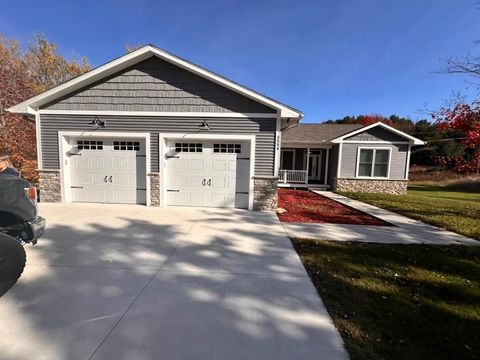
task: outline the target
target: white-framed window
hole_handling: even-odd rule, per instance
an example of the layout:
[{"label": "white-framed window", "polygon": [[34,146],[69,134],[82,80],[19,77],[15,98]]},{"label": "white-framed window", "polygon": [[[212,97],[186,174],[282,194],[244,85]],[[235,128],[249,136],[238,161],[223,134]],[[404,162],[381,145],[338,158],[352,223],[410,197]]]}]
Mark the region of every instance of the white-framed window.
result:
[{"label": "white-framed window", "polygon": [[361,178],[389,178],[391,157],[391,148],[373,148],[359,147],[358,150],[357,156],[356,177]]},{"label": "white-framed window", "polygon": [[233,153],[240,154],[241,152],[241,144],[222,144],[214,143],[213,146],[213,153]]},{"label": "white-framed window", "polygon": [[140,142],[132,141],[114,141],[113,143],[113,147],[114,151],[140,151]]},{"label": "white-framed window", "polygon": [[203,150],[203,144],[201,143],[175,143],[175,152],[202,152]]},{"label": "white-framed window", "polygon": [[78,150],[103,150],[103,141],[98,141],[82,140],[78,140],[76,146]]}]

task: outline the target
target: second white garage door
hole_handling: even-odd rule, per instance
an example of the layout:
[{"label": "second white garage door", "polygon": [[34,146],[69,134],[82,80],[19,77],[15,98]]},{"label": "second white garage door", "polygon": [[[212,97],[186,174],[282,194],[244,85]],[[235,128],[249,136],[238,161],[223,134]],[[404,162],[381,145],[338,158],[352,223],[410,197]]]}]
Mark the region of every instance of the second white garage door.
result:
[{"label": "second white garage door", "polygon": [[227,207],[248,208],[248,203],[250,157],[250,148],[249,143],[213,141],[205,142],[190,142],[175,140],[168,143],[169,150],[167,154],[167,205],[214,207]]}]

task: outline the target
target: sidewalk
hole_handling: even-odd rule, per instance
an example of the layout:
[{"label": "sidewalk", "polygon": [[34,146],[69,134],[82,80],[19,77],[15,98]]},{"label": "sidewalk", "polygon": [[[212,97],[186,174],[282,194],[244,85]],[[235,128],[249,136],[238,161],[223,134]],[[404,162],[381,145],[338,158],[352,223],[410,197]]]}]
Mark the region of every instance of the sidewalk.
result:
[{"label": "sidewalk", "polygon": [[374,226],[358,225],[338,224],[282,223],[287,235],[292,238],[308,238],[324,240],[341,241],[353,241],[392,244],[429,244],[448,245],[452,244],[473,245],[480,245],[479,241],[445,230],[432,226],[410,218],[328,191],[314,191],[315,193],[356,209],[390,223],[395,226]]}]

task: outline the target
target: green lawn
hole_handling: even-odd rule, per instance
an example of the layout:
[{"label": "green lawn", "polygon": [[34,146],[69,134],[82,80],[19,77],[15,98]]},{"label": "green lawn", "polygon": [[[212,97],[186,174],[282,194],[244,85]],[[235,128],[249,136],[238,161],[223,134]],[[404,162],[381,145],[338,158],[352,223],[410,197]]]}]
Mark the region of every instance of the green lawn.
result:
[{"label": "green lawn", "polygon": [[450,186],[416,185],[409,186],[407,194],[403,196],[393,195],[362,193],[341,193],[344,195],[379,207],[384,208],[427,223],[456,232],[460,234],[480,240],[480,190],[478,183],[461,186],[456,185]]},{"label": "green lawn", "polygon": [[441,359],[477,359],[480,352],[480,248],[472,246],[389,245],[331,242],[311,240],[292,240],[312,280],[342,336],[352,359],[401,359],[418,360]]}]

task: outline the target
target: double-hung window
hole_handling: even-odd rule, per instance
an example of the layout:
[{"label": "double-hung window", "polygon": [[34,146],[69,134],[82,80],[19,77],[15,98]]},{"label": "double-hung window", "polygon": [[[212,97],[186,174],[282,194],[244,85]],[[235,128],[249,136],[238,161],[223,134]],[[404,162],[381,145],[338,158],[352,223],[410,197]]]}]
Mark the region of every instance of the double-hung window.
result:
[{"label": "double-hung window", "polygon": [[387,178],[389,175],[390,149],[370,148],[359,148],[358,152],[357,173],[357,177]]}]

